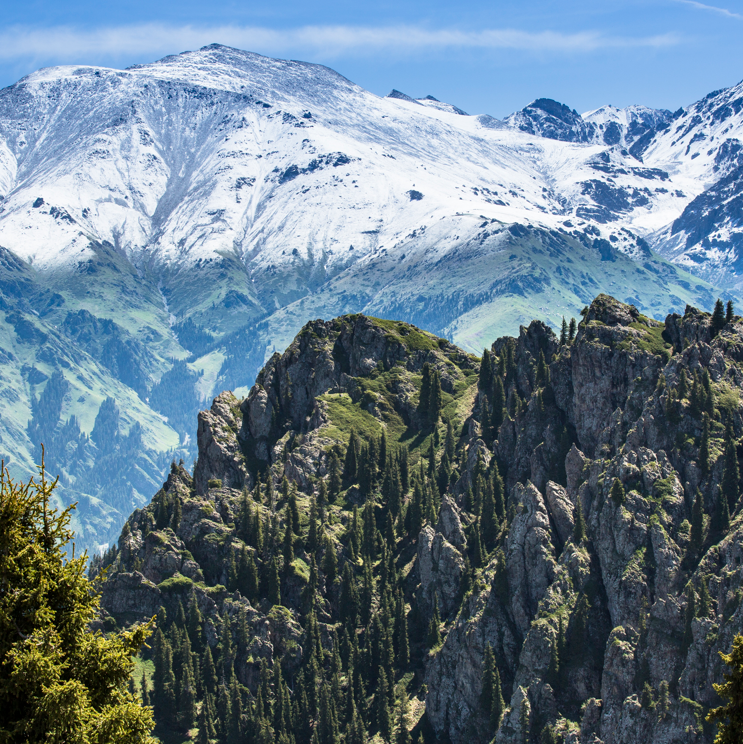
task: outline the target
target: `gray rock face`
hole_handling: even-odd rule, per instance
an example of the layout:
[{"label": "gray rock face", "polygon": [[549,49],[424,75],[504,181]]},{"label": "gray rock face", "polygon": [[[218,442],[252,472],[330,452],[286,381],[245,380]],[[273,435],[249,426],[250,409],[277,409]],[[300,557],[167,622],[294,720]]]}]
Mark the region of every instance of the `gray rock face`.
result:
[{"label": "gray rock face", "polygon": [[194,472],[194,483],[198,494],[204,494],[209,487],[209,480],[220,480],[223,486],[238,489],[244,486],[253,487],[252,478],[248,472],[240,446],[235,434],[242,423],[240,413],[239,402],[231,392],[225,392],[215,398],[209,411],[203,411],[199,414],[197,434],[199,453]]},{"label": "gray rock face", "polygon": [[419,535],[418,542],[417,562],[421,585],[418,600],[426,616],[432,612],[435,595],[438,599],[441,616],[448,616],[458,605],[458,597],[460,593],[464,564],[463,556],[455,546],[448,542],[441,532],[435,532],[430,526],[426,526]]},{"label": "gray rock face", "polygon": [[[442,647],[427,667],[427,715],[436,732],[446,732],[452,741],[541,742],[541,728],[549,724],[555,741],[598,744],[712,742],[712,730],[701,725],[700,710],[715,704],[712,684],[723,677],[718,651],[729,651],[735,633],[743,632],[743,604],[738,586],[743,574],[743,523],[737,518],[726,537],[705,530],[707,542],[699,560],[692,551],[690,537],[691,506],[699,488],[709,524],[714,520],[723,466],[723,423],[717,423],[709,471],[704,473],[697,462],[702,415],[691,412],[689,398],[679,401],[675,392],[682,367],[689,378],[707,370],[718,407],[718,421],[732,420],[736,438],[743,434],[740,361],[743,357],[743,324],[737,321],[712,338],[708,315],[689,308],[684,316],[670,316],[663,327],[646,320],[633,308],[600,296],[589,308],[574,343],[550,363],[550,383],[542,392],[543,413],[536,417],[534,382],[528,375],[519,381],[519,395],[528,401],[517,416],[504,422],[492,447],[499,460],[508,466],[509,507],[512,511],[501,569],[496,555],[481,572],[485,587],[466,600]],[[497,731],[489,727],[479,701],[485,646],[494,649],[508,707]],[[667,709],[642,707],[641,696],[646,681],[656,702],[663,682],[669,686]],[[574,509],[580,499],[588,536],[579,546],[574,543]],[[570,445],[560,450],[550,436],[561,420],[573,433]],[[562,451],[564,474],[559,483],[547,475],[556,452]],[[620,504],[609,497],[615,478],[623,484],[624,498]],[[697,618],[687,619],[688,592],[696,592]],[[535,357],[520,335],[513,356]],[[698,611],[703,582],[710,598],[707,615]],[[569,699],[586,701],[581,711],[568,712]],[[506,341],[493,344],[496,354],[506,349]],[[557,670],[553,668],[555,650],[560,644]]]}]

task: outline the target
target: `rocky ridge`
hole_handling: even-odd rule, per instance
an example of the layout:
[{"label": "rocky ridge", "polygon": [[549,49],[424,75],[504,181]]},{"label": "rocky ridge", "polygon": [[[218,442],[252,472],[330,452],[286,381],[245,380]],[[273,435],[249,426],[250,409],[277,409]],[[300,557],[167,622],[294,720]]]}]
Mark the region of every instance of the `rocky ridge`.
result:
[{"label": "rocky ridge", "polygon": [[[449,343],[406,324],[355,316],[308,324],[283,355],[274,354],[245,399],[224,392],[199,419],[199,457],[193,478],[177,465],[151,505],[130,516],[109,565],[103,607],[119,624],[196,602],[204,618],[203,637],[216,650],[228,619],[241,616],[250,627],[250,643],[236,652],[235,673],[254,698],[262,658],[292,674],[306,662],[314,626],[307,623],[306,586],[316,581],[318,633],[329,655],[349,623],[341,604],[347,567],[363,586],[375,586],[369,621],[353,627],[362,647],[374,634],[376,612],[383,612],[389,571],[397,574],[411,638],[410,664],[394,668],[421,702],[411,723],[429,739],[626,744],[645,742],[712,742],[713,729],[702,723],[705,711],[717,702],[711,683],[722,679],[720,655],[743,628],[740,585],[743,533],[739,511],[738,442],[743,430],[740,390],[743,383],[743,322],[736,316],[716,327],[710,315],[690,307],[660,323],[603,294],[584,310],[575,340],[559,339],[538,320],[521,329],[519,338],[500,338],[480,363]],[[373,447],[383,432],[388,453],[405,445],[413,475],[400,512],[393,511],[385,482],[365,490],[363,479],[346,479],[323,515],[324,548],[314,553],[306,529],[321,493],[333,488],[334,459],[347,455],[355,435]],[[234,566],[246,549],[259,565],[273,565],[269,549],[258,550],[241,525],[247,496],[269,531],[284,535],[293,498],[301,520],[294,570],[281,576],[281,603],[269,602],[264,587],[250,599],[237,585]],[[453,422],[451,439],[443,422],[431,429],[421,408],[421,380],[431,369],[439,373],[443,419]],[[353,529],[360,505],[377,512],[379,563],[357,552]],[[484,700],[484,666],[493,652],[506,707],[495,716]],[[434,495],[418,530],[411,518],[417,499],[415,483]],[[429,646],[423,630],[435,606],[441,617],[440,641]],[[499,471],[504,481],[502,514],[497,501]],[[495,492],[496,505],[487,528],[488,505]],[[429,478],[432,451],[438,475]]]}]

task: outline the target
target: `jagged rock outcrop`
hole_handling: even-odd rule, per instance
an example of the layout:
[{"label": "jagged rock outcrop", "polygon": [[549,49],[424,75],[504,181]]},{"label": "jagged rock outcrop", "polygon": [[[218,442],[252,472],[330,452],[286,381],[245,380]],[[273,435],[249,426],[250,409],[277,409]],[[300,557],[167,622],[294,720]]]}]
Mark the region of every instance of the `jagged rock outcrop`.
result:
[{"label": "jagged rock outcrop", "polygon": [[[691,308],[661,324],[604,295],[587,307],[574,340],[561,345],[550,329],[538,321],[493,345],[490,370],[448,343],[405,324],[354,316],[308,324],[284,355],[274,355],[243,402],[225,393],[199,419],[199,460],[193,479],[177,465],[151,505],[132,514],[121,537],[102,599],[105,610],[121,623],[147,618],[165,606],[168,617],[193,603],[204,618],[204,638],[216,649],[230,629],[243,635],[235,659],[236,676],[255,693],[262,659],[293,674],[307,662],[352,665],[352,653],[379,666],[404,651],[399,624],[409,631],[426,718],[416,724],[455,744],[569,742],[573,744],[712,744],[712,729],[701,724],[706,710],[717,702],[712,684],[723,679],[721,658],[743,626],[743,516],[740,479],[731,474],[743,433],[743,323],[736,316],[714,334],[708,315]],[[506,707],[498,722],[484,706],[485,660],[492,653]],[[421,387],[425,364],[435,373],[444,421],[431,422]],[[260,571],[260,588],[242,580],[250,561]],[[437,601],[442,627],[427,625]],[[396,684],[410,670],[393,668]],[[395,631],[384,639],[384,623]]]}]

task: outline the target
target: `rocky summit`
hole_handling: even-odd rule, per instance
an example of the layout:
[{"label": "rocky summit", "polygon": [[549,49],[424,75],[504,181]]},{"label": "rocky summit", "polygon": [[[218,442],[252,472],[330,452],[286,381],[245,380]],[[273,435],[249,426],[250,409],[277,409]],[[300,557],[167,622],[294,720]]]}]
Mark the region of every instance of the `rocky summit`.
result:
[{"label": "rocky summit", "polygon": [[720,656],[743,629],[741,577],[743,550],[739,456],[743,424],[743,320],[719,303],[713,315],[690,307],[659,322],[606,295],[600,295],[559,336],[539,320],[496,342],[479,358],[409,324],[356,315],[308,323],[285,352],[271,357],[245,399],[225,391],[198,418],[198,458],[192,475],[177,463],[150,504],[129,516],[116,547],[93,563],[93,574],[106,567],[101,624],[110,629],[157,616],[154,642],[141,661],[144,672],[137,688],[153,702],[160,735],[167,740],[319,742],[416,741],[620,744],[713,742],[714,726],[704,721],[725,668]]}]

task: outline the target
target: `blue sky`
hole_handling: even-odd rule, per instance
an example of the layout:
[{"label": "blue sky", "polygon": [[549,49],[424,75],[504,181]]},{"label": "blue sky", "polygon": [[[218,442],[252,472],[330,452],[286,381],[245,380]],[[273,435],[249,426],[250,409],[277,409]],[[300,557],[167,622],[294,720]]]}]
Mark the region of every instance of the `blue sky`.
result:
[{"label": "blue sky", "polygon": [[87,0],[5,0],[0,31],[0,88],[40,67],[58,64],[91,64],[122,67],[217,42],[273,56],[324,63],[373,92],[383,96],[394,87],[414,96],[433,95],[473,113],[488,113],[501,118],[538,97],[552,97],[582,112],[610,103],[621,107],[633,103],[672,109],[691,103],[713,90],[733,85],[743,79],[743,0],[712,5],[691,0],[563,0],[559,3],[522,0],[483,0],[459,2],[382,0],[372,3],[341,3],[328,0],[275,2],[180,0],[124,0],[115,3]]}]

